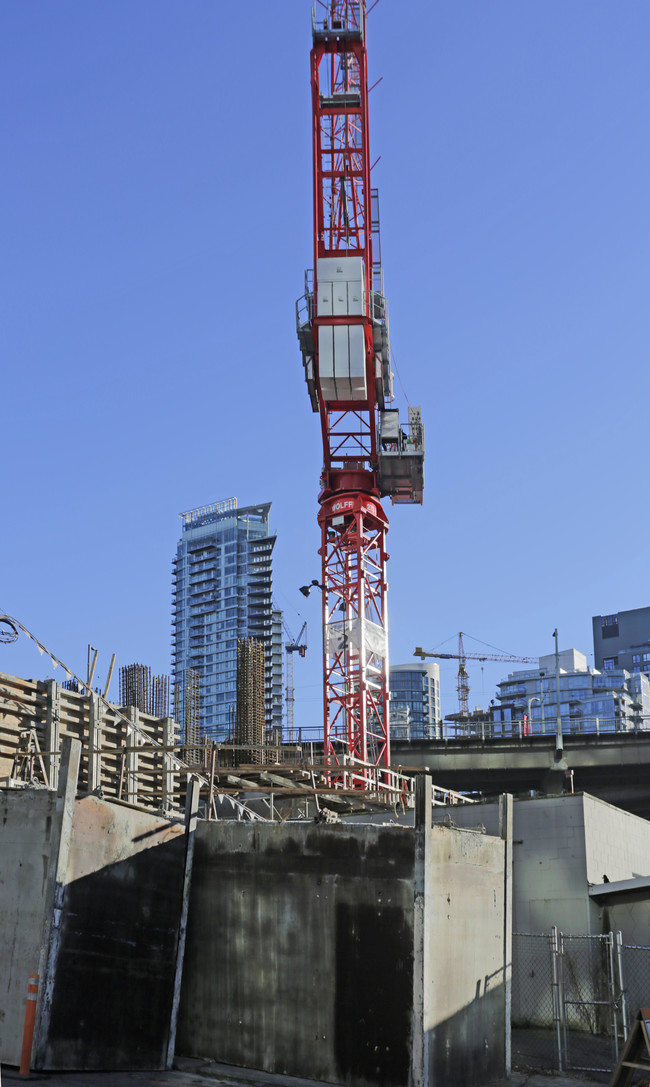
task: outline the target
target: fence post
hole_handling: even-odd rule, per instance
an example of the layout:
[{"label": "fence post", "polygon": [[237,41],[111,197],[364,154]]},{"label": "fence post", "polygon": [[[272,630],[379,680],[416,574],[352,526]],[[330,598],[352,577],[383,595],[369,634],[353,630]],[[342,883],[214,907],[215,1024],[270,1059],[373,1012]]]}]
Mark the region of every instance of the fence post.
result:
[{"label": "fence post", "polygon": [[557,926],[553,924],[551,932],[552,989],[553,995],[553,1014],[556,1026],[558,1071],[563,1071],[562,1030],[561,1023],[562,1018],[561,1011],[560,972],[559,965],[560,951],[558,930]]},{"label": "fence post", "polygon": [[629,1021],[623,965],[623,954],[622,933],[619,929],[615,934],[616,964],[617,982],[620,995],[620,1002],[623,1042],[626,1042],[629,1032]]},{"label": "fence post", "polygon": [[607,952],[607,959],[608,971],[607,969],[611,1017],[611,1028],[613,1036],[614,1054],[614,1065],[618,1064],[619,1053],[617,1011],[616,982],[614,959],[614,934],[610,931],[605,937]]}]

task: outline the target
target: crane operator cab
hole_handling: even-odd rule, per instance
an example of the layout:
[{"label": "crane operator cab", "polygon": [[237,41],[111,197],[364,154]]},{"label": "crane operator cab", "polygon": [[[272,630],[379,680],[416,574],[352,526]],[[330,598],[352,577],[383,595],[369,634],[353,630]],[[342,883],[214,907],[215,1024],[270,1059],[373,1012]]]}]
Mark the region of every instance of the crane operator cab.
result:
[{"label": "crane operator cab", "polygon": [[408,406],[408,424],[400,423],[398,409],[388,409],[379,411],[378,455],[378,481],[381,495],[390,495],[393,504],[409,503],[422,504],[424,479],[424,431],[421,407]]}]

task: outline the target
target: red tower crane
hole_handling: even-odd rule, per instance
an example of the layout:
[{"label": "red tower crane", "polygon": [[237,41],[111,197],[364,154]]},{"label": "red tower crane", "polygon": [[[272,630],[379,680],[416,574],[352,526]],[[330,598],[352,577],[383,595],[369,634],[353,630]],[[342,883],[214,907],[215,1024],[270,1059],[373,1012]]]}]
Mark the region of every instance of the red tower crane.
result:
[{"label": "red tower crane", "polygon": [[314,267],[305,274],[305,296],[297,303],[297,329],[312,409],[320,415],[324,457],[318,515],[321,534],[323,646],[324,750],[326,764],[336,766],[351,759],[381,767],[390,764],[387,616],[386,539],[388,520],[379,498],[389,494],[393,502],[422,503],[424,438],[420,407],[408,407],[408,423],[401,424],[393,404],[387,307],[380,259],[378,201],[370,181],[365,1],[331,0],[312,19],[313,43],[311,53],[314,249]]}]

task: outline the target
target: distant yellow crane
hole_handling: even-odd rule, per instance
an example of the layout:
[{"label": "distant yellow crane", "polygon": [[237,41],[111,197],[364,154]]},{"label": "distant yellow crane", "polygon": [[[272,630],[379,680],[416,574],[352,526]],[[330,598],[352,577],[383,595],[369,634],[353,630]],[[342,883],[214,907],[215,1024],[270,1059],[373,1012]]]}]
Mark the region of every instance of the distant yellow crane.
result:
[{"label": "distant yellow crane", "polygon": [[469,716],[469,678],[466,668],[466,659],[481,661],[495,661],[539,664],[538,658],[533,658],[504,654],[476,653],[468,653],[464,651],[463,633],[459,631],[458,638],[458,653],[432,652],[424,651],[421,647],[417,647],[414,652],[414,656],[424,659],[430,657],[441,659],[454,659],[459,661],[458,669],[457,686],[459,709],[459,714]]}]

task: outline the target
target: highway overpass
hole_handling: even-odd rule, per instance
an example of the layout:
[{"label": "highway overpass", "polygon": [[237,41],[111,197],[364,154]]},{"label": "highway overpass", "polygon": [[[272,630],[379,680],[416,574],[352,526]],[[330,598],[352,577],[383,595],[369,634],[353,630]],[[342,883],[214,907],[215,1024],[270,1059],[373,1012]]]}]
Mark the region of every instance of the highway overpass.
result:
[{"label": "highway overpass", "polygon": [[391,765],[406,771],[428,769],[435,784],[463,792],[473,792],[488,796],[506,792],[517,794],[533,792],[556,793],[573,790],[587,792],[617,806],[650,819],[650,731],[571,735],[564,736],[562,758],[556,758],[554,735],[516,738],[391,741]]}]

